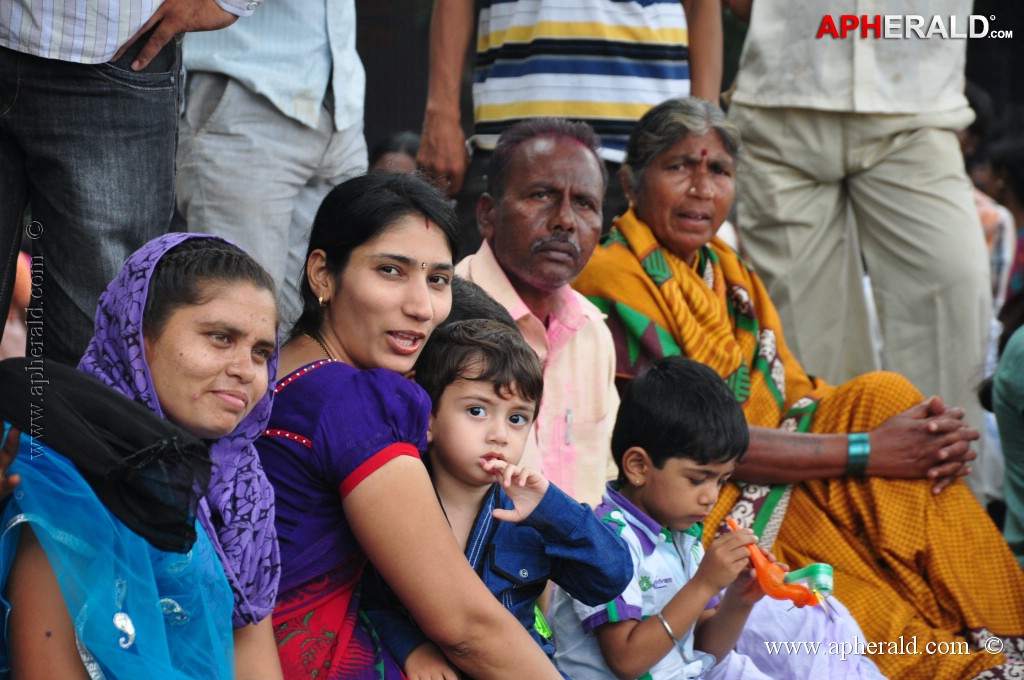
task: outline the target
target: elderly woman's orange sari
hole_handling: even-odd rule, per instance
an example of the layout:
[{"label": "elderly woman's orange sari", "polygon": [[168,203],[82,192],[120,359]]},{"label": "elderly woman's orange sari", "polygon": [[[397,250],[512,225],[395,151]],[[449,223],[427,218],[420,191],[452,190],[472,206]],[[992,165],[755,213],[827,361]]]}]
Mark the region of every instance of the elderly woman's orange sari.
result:
[{"label": "elderly woman's orange sari", "polygon": [[[935,496],[928,480],[862,479],[842,478],[773,486],[728,484],[705,526],[720,526],[728,515],[757,532],[780,560],[795,568],[817,561],[835,566],[835,594],[853,613],[871,642],[893,643],[872,656],[884,674],[894,678],[979,678],[1016,677],[1005,664],[1024,654],[1024,575],[996,528],[962,481]],[[779,319],[761,281],[731,248],[716,238],[700,250],[692,267],[658,244],[651,230],[630,211],[621,217],[573,286],[605,312],[616,343],[618,377],[627,380],[662,355],[683,354],[716,369],[733,391],[751,425],[815,433],[866,432],[924,399],[906,379],[891,373],[871,373],[836,387],[808,375],[787,348]],[[903,637],[905,647],[916,635],[918,654],[891,654]],[[986,650],[1007,650],[1008,656]],[[942,649],[968,653],[938,653]]]}]

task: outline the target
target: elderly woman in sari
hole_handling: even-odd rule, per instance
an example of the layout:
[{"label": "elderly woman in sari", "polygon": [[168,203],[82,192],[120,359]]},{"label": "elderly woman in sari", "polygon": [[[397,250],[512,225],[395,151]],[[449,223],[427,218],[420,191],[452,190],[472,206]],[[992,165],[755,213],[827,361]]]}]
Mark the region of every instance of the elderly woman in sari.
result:
[{"label": "elderly woman in sari", "polygon": [[[870,642],[885,643],[916,639],[919,654],[876,654],[874,658],[886,676],[903,678],[996,677],[1024,652],[1024,576],[992,523],[959,477],[969,473],[970,444],[979,434],[964,423],[962,409],[947,408],[939,397],[925,398],[905,379],[893,373],[873,372],[836,387],[807,374],[789,351],[775,309],[758,277],[731,248],[714,236],[733,203],[738,135],[717,107],[693,98],[664,101],[641,118],[629,142],[620,177],[631,204],[573,285],[607,313],[617,348],[617,375],[627,381],[650,362],[665,355],[682,354],[713,367],[731,387],[751,426],[751,445],[734,477],[745,484],[730,483],[708,515],[706,526],[719,526],[728,515],[762,536],[761,544],[794,568],[822,561],[835,566],[835,591],[860,622]],[[936,644],[958,642],[969,654],[936,654]]]}]

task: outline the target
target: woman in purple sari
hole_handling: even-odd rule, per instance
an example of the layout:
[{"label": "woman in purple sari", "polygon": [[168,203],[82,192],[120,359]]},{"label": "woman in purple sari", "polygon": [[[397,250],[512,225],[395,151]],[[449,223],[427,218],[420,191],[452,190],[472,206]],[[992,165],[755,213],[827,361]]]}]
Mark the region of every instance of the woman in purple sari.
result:
[{"label": "woman in purple sari", "polygon": [[360,612],[358,582],[369,559],[423,629],[459,669],[477,678],[560,678],[539,647],[483,585],[466,560],[448,527],[419,454],[426,446],[431,403],[420,387],[406,378],[429,335],[450,312],[456,228],[453,212],[440,193],[416,177],[373,173],[336,186],[321,205],[312,228],[302,287],[304,310],[281,353],[281,371],[271,421],[256,446],[274,488],[282,562],[280,597],[274,613],[275,633],[286,679],[404,678]]}]

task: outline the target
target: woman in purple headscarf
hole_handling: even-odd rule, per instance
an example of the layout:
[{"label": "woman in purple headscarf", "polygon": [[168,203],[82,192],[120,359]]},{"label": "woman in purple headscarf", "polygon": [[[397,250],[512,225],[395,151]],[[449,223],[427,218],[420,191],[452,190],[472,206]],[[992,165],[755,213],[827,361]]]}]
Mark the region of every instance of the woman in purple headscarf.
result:
[{"label": "woman in purple headscarf", "polygon": [[[170,234],[150,242],[131,257],[100,299],[94,336],[78,368],[137,404],[121,403],[124,420],[88,411],[86,429],[117,447],[124,443],[116,431],[143,417],[128,414],[138,403],[180,429],[165,454],[156,444],[129,453],[106,468],[68,444],[58,448],[75,464],[64,473],[81,494],[67,501],[66,513],[33,524],[32,513],[21,512],[32,531],[22,532],[5,586],[11,613],[7,648],[11,670],[19,677],[144,677],[200,677],[281,678],[269,616],[274,604],[280,571],[273,510],[273,495],[252,445],[269,418],[276,363],[276,310],[273,281],[258,264],[238,248],[217,238],[192,234]],[[188,434],[210,446],[205,472],[183,480],[191,493],[192,542],[168,533],[175,515],[161,506],[182,482],[175,469]],[[11,503],[27,505],[45,494],[30,487],[31,466],[40,457],[26,454],[25,436],[13,470],[23,477]],[[92,571],[109,562],[113,583],[84,581],[76,572]],[[114,528],[85,540],[62,543],[62,537],[89,533],[95,523]],[[148,542],[149,559],[140,561],[129,546],[134,535]],[[91,398],[66,398],[68,409],[90,409]],[[180,599],[167,597],[160,586],[175,577]],[[87,561],[75,552],[76,545],[109,541],[113,544],[93,545]],[[233,643],[217,652],[218,640],[230,639],[228,619],[234,624]],[[149,602],[138,593],[152,591],[154,580],[158,597]],[[113,618],[93,613],[112,605]],[[206,630],[195,630],[201,613]],[[199,500],[194,488],[207,491]]]}]

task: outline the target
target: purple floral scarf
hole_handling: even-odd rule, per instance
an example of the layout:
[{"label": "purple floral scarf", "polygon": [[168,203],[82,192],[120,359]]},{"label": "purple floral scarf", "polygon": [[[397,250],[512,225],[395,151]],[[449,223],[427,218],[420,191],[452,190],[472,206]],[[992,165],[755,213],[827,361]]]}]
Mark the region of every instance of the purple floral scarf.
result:
[{"label": "purple floral scarf", "polygon": [[[269,419],[278,358],[276,351],[269,363],[270,389],[233,432],[211,444],[212,477],[208,493],[200,502],[198,516],[218,554],[234,594],[233,624],[237,628],[260,621],[271,613],[275,603],[281,568],[274,518],[273,491],[260,464],[253,442],[263,431]],[[144,353],[142,321],[151,275],[157,263],[168,250],[190,238],[218,238],[204,234],[172,233],[150,241],[131,256],[100,298],[95,321],[95,332],[78,368],[163,416]]]}]

